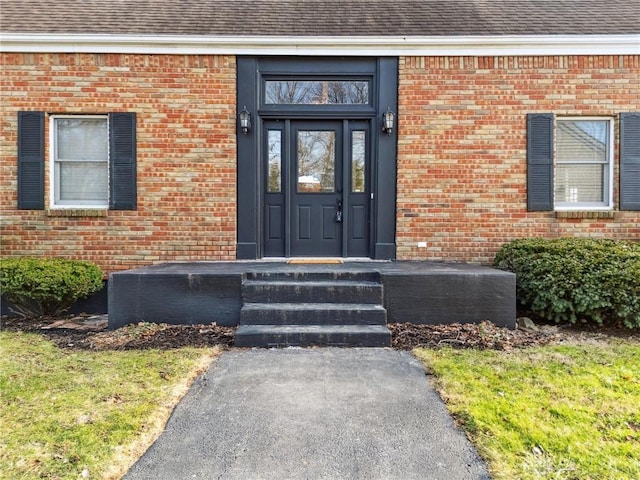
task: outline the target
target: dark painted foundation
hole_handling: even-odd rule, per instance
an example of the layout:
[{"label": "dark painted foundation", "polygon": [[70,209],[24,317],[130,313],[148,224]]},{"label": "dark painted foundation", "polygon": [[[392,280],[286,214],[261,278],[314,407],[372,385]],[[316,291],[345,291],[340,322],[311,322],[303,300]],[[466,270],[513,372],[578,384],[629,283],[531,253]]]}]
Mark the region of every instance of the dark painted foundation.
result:
[{"label": "dark painted foundation", "polygon": [[[67,312],[69,314],[89,314],[100,315],[108,313],[108,282],[104,282],[103,288],[98,292],[84,299],[82,299],[73,304]],[[2,296],[0,299],[0,314],[5,315],[12,316],[13,314],[10,303]]]},{"label": "dark painted foundation", "polygon": [[214,322],[220,325],[231,326],[238,325],[243,303],[241,289],[243,279],[255,273],[266,275],[273,274],[320,273],[324,274],[352,272],[356,274],[374,273],[380,276],[383,286],[384,303],[389,323],[408,322],[420,324],[476,323],[487,320],[499,326],[514,328],[516,315],[515,274],[477,265],[428,262],[346,262],[342,264],[318,264],[294,265],[273,261],[237,261],[231,262],[171,263],[114,273],[109,278],[109,328],[115,328],[140,321],[175,324],[208,324]]}]

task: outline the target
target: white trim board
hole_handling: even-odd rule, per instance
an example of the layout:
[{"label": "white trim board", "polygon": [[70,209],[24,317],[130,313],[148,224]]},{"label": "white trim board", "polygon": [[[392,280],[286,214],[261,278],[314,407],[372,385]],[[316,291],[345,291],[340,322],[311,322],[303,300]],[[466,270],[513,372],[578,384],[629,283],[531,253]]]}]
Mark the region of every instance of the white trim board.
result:
[{"label": "white trim board", "polygon": [[337,55],[370,56],[458,56],[575,55],[640,55],[640,34],[622,35],[554,35],[500,36],[354,37],[234,36],[144,35],[71,34],[38,34],[0,33],[0,52],[46,53],[97,53],[239,55],[278,55],[333,56]]}]

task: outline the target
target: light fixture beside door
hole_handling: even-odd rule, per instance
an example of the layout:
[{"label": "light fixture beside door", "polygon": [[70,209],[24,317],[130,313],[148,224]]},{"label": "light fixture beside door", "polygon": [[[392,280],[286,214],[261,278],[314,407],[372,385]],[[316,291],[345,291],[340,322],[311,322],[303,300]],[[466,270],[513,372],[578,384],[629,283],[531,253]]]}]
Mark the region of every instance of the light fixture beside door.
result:
[{"label": "light fixture beside door", "polygon": [[396,114],[391,111],[390,107],[388,107],[386,112],[383,113],[382,118],[382,131],[388,134],[386,135],[391,135],[395,126],[395,120]]},{"label": "light fixture beside door", "polygon": [[247,134],[250,131],[251,127],[251,115],[250,113],[245,106],[239,113],[239,119],[240,127],[242,130],[243,134]]}]

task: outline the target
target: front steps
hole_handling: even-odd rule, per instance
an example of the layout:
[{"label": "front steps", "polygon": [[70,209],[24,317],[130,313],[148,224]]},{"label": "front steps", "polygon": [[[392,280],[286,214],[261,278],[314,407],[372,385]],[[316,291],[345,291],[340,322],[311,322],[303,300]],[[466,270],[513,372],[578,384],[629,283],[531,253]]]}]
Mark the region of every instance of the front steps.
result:
[{"label": "front steps", "polygon": [[387,347],[391,345],[391,335],[386,326],[387,314],[383,304],[383,289],[379,273],[338,271],[330,272],[308,272],[252,272],[245,275],[241,287],[243,303],[240,313],[240,323],[235,335],[235,346],[244,347],[329,346],[362,347]]}]

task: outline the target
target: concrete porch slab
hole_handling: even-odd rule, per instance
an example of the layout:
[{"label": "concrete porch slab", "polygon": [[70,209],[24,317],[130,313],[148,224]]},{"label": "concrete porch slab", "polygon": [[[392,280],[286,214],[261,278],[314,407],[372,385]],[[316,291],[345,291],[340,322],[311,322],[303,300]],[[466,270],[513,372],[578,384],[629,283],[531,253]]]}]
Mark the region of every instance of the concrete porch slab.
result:
[{"label": "concrete porch slab", "polygon": [[115,328],[140,321],[175,324],[208,324],[214,322],[220,325],[238,326],[242,304],[241,288],[243,280],[252,273],[259,273],[263,275],[289,273],[358,274],[371,272],[379,274],[383,285],[384,305],[389,323],[404,322],[424,324],[478,323],[486,320],[503,327],[514,328],[516,315],[515,274],[479,265],[453,263],[419,262],[347,261],[341,264],[288,264],[284,261],[255,261],[172,263],[160,264],[111,274],[109,282],[109,328]]}]

